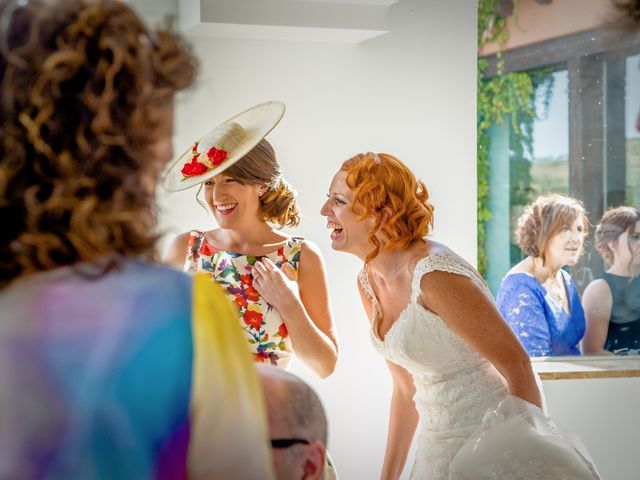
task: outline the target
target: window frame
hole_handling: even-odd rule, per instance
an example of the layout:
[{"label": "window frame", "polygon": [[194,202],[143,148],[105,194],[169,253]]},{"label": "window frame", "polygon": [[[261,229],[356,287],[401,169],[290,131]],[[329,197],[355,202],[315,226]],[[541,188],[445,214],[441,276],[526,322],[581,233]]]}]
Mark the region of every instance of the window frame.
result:
[{"label": "window frame", "polygon": [[[619,95],[625,89],[626,57],[640,53],[640,35],[634,35],[609,29],[597,29],[564,36],[482,57],[489,62],[484,77],[488,79],[497,75],[498,62],[503,60],[503,68],[500,74],[548,68],[568,70],[569,100],[569,194],[582,200],[591,222],[596,223],[607,208],[624,204],[626,187],[625,95]],[[593,247],[593,227],[585,247],[585,254],[579,263],[570,270],[581,292],[590,280],[604,271],[604,263]]]}]

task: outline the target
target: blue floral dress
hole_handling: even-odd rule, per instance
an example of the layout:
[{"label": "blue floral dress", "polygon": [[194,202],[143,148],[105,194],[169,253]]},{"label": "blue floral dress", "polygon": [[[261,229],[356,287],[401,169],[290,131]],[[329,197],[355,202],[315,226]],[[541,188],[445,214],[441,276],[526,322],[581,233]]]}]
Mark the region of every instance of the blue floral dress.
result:
[{"label": "blue floral dress", "polygon": [[255,262],[267,257],[280,269],[287,262],[297,275],[301,250],[304,239],[299,237],[293,237],[274,251],[262,256],[253,256],[217,249],[206,241],[204,232],[192,231],[189,240],[189,248],[184,268],[185,271],[192,273],[203,271],[209,274],[213,280],[220,284],[230,300],[235,304],[239,311],[240,324],[246,335],[248,343],[256,361],[267,362],[283,368],[287,367],[293,354],[292,344],[285,325],[279,312],[259,295],[253,284],[252,268]]},{"label": "blue floral dress", "polygon": [[500,312],[523,345],[530,356],[579,355],[578,345],[585,332],[585,316],[578,292],[569,273],[561,270],[568,298],[570,314],[550,295],[534,276],[524,273],[513,273],[504,278],[497,294],[496,302]]}]

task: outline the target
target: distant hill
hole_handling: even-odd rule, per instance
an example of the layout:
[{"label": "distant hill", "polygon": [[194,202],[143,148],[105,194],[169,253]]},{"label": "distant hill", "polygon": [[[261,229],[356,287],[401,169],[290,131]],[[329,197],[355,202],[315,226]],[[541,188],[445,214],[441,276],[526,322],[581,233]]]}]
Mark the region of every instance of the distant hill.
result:
[{"label": "distant hill", "polygon": [[[558,155],[556,156],[536,157],[531,163],[531,174],[532,178],[531,189],[532,199],[541,194],[554,193],[560,193],[569,194],[569,168],[567,155]],[[626,163],[627,203],[640,209],[640,138],[635,138],[627,141],[626,152]]]}]

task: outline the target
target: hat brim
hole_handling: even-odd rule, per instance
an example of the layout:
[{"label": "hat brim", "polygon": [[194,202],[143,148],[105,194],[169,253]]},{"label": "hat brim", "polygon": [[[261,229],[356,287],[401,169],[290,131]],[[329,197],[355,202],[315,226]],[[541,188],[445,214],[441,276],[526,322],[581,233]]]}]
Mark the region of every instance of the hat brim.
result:
[{"label": "hat brim", "polygon": [[238,114],[221,124],[233,122],[240,124],[245,130],[246,136],[240,144],[235,147],[222,164],[200,175],[185,178],[181,172],[183,165],[191,160],[192,152],[190,148],[180,155],[168,168],[162,183],[165,189],[169,191],[179,191],[187,189],[202,183],[223,172],[245,156],[278,124],[285,111],[285,103],[278,101],[270,101],[252,107]]}]

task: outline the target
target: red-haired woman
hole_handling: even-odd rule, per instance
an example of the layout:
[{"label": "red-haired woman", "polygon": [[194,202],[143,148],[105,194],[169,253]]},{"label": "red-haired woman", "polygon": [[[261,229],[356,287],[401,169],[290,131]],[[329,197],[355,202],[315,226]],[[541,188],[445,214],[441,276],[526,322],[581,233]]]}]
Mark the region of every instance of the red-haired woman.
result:
[{"label": "red-haired woman", "polygon": [[[327,217],[334,249],[355,255],[363,260],[364,266],[358,277],[358,287],[371,327],[371,338],[374,348],[386,358],[393,380],[393,384],[387,444],[381,479],[397,479],[402,471],[420,418],[421,426],[417,439],[416,459],[410,478],[419,479],[482,478],[505,478],[510,475],[519,478],[520,469],[532,467],[522,455],[542,457],[547,451],[543,440],[533,447],[531,432],[507,440],[504,435],[493,433],[486,444],[494,456],[462,449],[490,409],[521,409],[532,415],[540,415],[541,397],[528,356],[495,307],[490,293],[476,270],[447,247],[426,238],[433,221],[433,212],[425,185],[398,159],[388,154],[359,154],[346,161],[334,177],[321,214]],[[560,467],[560,473],[566,465],[538,461],[535,478],[553,478],[546,469]]]}]

